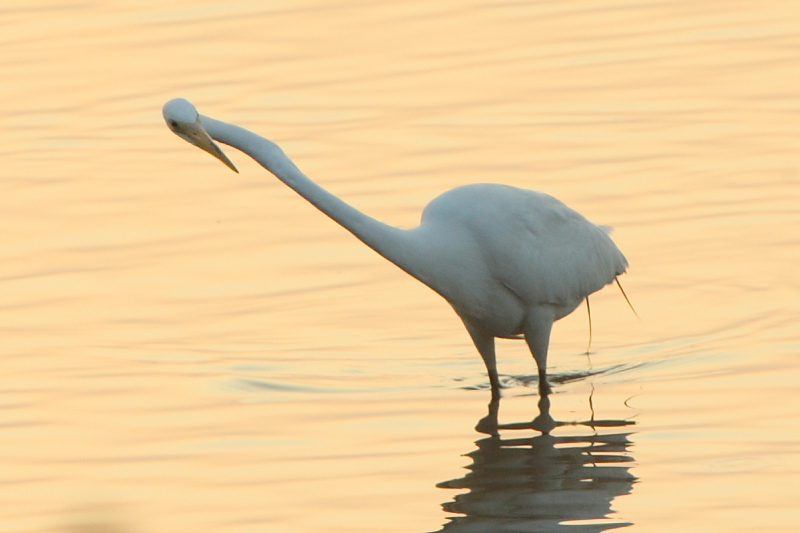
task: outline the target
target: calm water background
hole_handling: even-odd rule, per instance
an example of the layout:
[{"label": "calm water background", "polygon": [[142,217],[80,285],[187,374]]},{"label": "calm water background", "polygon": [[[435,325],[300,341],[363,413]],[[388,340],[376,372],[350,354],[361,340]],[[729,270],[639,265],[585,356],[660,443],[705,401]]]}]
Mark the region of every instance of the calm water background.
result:
[{"label": "calm water background", "polygon": [[[798,369],[800,302],[800,7],[788,1],[724,2],[387,2],[359,8],[337,0],[290,2],[131,1],[74,3],[35,1],[3,3],[0,68],[0,208],[3,212],[0,320],[0,531],[262,532],[599,531],[626,523],[641,531],[796,531],[800,457]],[[550,358],[556,385],[550,406],[537,406],[534,363],[521,342],[505,341],[499,345],[500,369],[509,388],[499,405],[490,405],[484,368],[460,323],[444,301],[363,246],[238,152],[228,151],[242,173],[237,175],[172,135],[160,119],[161,105],[174,96],[188,97],[204,113],[251,128],[279,142],[309,175],[362,210],[393,224],[411,228],[428,200],[459,183],[497,181],[552,193],[596,222],[616,226],[614,237],[632,264],[623,282],[642,319],[637,321],[613,286],[592,297],[594,340],[589,357],[586,312],[580,309],[555,327]]]}]

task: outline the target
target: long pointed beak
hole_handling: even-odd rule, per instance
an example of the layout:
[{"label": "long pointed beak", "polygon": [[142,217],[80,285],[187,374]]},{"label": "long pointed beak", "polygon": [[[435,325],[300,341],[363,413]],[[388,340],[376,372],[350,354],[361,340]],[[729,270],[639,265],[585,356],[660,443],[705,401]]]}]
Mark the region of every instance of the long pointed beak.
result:
[{"label": "long pointed beak", "polygon": [[235,166],[218,145],[210,136],[202,126],[200,123],[198,127],[189,134],[193,143],[198,147],[209,153],[213,156],[218,159],[237,174],[238,170]]}]

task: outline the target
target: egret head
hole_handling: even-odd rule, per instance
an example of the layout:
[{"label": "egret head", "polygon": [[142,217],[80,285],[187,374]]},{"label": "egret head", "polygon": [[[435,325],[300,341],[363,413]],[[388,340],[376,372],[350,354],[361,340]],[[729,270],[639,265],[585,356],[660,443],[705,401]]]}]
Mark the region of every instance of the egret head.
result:
[{"label": "egret head", "polygon": [[203,126],[200,116],[193,104],[182,98],[177,98],[169,101],[164,105],[163,115],[167,125],[171,131],[188,142],[211,154],[237,173],[239,172],[234,165],[214,141]]}]

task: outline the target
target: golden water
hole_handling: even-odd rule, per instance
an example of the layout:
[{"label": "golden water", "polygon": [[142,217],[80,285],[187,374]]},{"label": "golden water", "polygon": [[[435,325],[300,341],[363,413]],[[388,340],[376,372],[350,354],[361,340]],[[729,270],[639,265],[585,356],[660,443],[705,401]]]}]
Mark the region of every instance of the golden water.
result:
[{"label": "golden water", "polygon": [[[800,314],[800,7],[790,2],[589,2],[482,3],[407,1],[360,7],[334,0],[296,2],[126,1],[84,4],[52,1],[6,2],[1,15],[0,95],[2,243],[0,325],[0,531],[258,532],[571,531],[601,531],[624,523],[642,531],[794,531],[800,517],[796,499],[800,468],[798,329]],[[636,319],[613,287],[592,297],[594,344],[588,357],[585,310],[557,323],[550,348],[555,393],[540,413],[531,379],[536,367],[521,342],[500,343],[500,369],[509,387],[499,405],[490,405],[484,368],[455,315],[439,297],[372,253],[250,161],[231,150],[239,175],[176,138],[162,123],[161,105],[174,96],[188,97],[206,114],[246,126],[279,142],[309,175],[357,207],[394,225],[414,226],[425,203],[444,190],[468,182],[497,181],[552,193],[596,222],[616,226],[614,237],[632,264],[623,282],[642,319]]]}]

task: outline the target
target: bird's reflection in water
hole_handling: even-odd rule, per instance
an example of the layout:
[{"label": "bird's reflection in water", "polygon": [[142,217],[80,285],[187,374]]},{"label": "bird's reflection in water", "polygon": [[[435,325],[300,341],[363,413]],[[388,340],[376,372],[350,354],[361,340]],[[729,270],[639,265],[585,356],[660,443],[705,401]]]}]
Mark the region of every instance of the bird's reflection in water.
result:
[{"label": "bird's reflection in water", "polygon": [[[539,400],[539,415],[531,422],[498,425],[499,399],[493,400],[489,407],[489,414],[478,422],[476,431],[488,435],[476,442],[477,448],[466,455],[473,461],[464,477],[440,483],[437,487],[468,490],[442,506],[447,511],[461,515],[450,519],[441,531],[494,533],[515,532],[599,532],[630,525],[630,523],[608,519],[614,498],[630,493],[636,478],[630,472],[631,462],[629,432],[605,431],[601,434],[597,429],[627,426],[633,422],[622,420],[593,420],[567,423],[555,421],[549,414],[550,401],[546,395]],[[551,431],[564,424],[586,428],[586,434],[579,436],[552,436]],[[509,438],[508,434],[520,430],[534,430],[540,434],[530,437]]]}]

